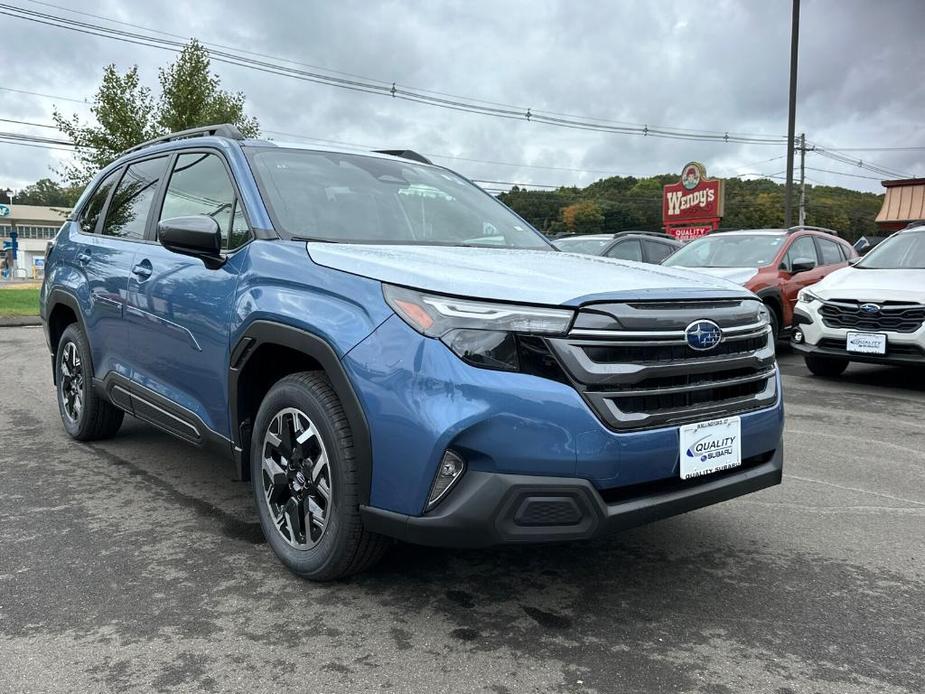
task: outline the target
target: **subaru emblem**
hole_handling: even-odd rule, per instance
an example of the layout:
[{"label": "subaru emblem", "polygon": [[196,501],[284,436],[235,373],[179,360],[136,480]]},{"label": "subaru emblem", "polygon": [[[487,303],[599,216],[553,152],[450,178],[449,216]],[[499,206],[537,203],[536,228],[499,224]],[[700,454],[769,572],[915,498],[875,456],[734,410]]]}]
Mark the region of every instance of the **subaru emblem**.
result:
[{"label": "subaru emblem", "polygon": [[722,331],[717,324],[709,320],[702,319],[694,322],[687,326],[685,330],[685,338],[688,346],[697,351],[704,351],[712,349],[721,342],[723,335]]},{"label": "subaru emblem", "polygon": [[879,305],[874,303],[864,303],[859,306],[860,311],[864,313],[871,314],[879,313],[881,309]]}]

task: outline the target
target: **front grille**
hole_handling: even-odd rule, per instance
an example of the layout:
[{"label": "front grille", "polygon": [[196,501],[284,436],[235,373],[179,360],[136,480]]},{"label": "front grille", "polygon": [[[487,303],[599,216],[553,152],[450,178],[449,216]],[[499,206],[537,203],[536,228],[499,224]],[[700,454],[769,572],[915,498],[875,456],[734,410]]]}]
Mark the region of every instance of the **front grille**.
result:
[{"label": "front grille", "polygon": [[863,312],[860,308],[865,302],[836,299],[824,303],[819,310],[823,323],[830,328],[840,328],[874,332],[885,331],[903,333],[912,333],[919,329],[925,321],[925,305],[899,302],[886,302],[878,304],[879,311],[872,313]]},{"label": "front grille", "polygon": [[[640,302],[585,306],[579,313],[568,337],[547,340],[551,352],[556,356],[567,376],[605,424],[620,431],[678,424],[754,410],[772,405],[777,399],[777,370],[770,328],[760,319],[758,301],[746,299],[703,302]],[[723,331],[723,340],[710,351],[697,351],[688,346],[683,332],[688,325],[704,318],[714,321]]]},{"label": "front grille", "polygon": [[[686,359],[690,356],[691,349],[683,344],[667,344],[663,345],[637,346],[629,345],[589,346],[585,350],[591,360],[600,363],[615,362],[619,361],[649,363],[670,362]],[[710,352],[711,357],[754,352],[766,344],[767,338],[763,336],[721,343]]]}]

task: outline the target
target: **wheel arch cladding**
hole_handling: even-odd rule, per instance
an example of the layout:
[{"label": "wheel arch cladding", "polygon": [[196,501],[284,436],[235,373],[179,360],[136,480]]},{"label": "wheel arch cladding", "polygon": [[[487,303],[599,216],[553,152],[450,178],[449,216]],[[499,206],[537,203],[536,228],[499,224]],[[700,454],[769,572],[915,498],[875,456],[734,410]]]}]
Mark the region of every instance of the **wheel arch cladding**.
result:
[{"label": "wheel arch cladding", "polygon": [[755,292],[760,300],[775,311],[777,316],[781,322],[781,327],[785,327],[783,324],[785,318],[783,310],[783,300],[781,292],[779,288],[771,287]]},{"label": "wheel arch cladding", "polygon": [[[49,347],[51,352],[53,383],[57,385],[56,371],[54,367],[54,362],[57,354],[58,344],[62,335],[69,325],[77,323],[89,345],[90,337],[84,323],[77,299],[69,293],[57,288],[51,291],[46,302],[45,326]],[[92,373],[92,360],[90,373]]]},{"label": "wheel arch cladding", "polygon": [[359,474],[360,504],[367,504],[369,500],[372,459],[369,429],[365,414],[353,387],[336,353],[330,344],[314,334],[286,325],[269,321],[258,320],[252,323],[237,340],[231,352],[229,376],[230,415],[239,475],[246,480],[249,474],[249,464],[251,427],[263,397],[272,385],[289,374],[304,371],[324,371],[340,401],[352,430],[355,456]]}]

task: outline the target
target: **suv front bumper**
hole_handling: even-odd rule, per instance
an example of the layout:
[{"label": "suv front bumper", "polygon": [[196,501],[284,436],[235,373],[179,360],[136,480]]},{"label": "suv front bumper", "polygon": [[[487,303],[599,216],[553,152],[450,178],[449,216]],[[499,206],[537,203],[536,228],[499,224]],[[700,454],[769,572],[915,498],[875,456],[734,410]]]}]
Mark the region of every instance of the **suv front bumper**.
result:
[{"label": "suv front bumper", "polygon": [[361,507],[361,515],[368,530],[411,543],[447,547],[483,547],[503,544],[538,543],[587,539],[690,511],[778,484],[782,478],[783,447],[782,440],[773,453],[760,459],[743,461],[743,467],[688,481],[678,478],[600,492],[587,479],[508,474],[473,471],[467,473],[447,499],[431,512],[421,516],[406,515],[368,506]]},{"label": "suv front bumper", "polygon": [[792,348],[806,355],[848,360],[854,362],[902,366],[925,366],[925,324],[915,332],[905,333],[878,330],[873,332],[885,334],[887,338],[887,353],[882,355],[848,352],[845,347],[847,334],[851,329],[830,327],[825,324],[818,310],[819,302],[809,304],[801,303],[794,310],[795,323],[794,327],[802,333],[802,340],[798,342],[791,340]]}]

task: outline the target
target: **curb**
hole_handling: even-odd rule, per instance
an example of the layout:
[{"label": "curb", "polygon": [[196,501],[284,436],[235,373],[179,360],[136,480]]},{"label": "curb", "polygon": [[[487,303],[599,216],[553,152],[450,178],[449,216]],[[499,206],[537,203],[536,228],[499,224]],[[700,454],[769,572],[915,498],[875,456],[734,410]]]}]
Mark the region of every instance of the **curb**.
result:
[{"label": "curb", "polygon": [[0,328],[5,327],[37,326],[42,324],[41,318],[38,316],[0,316]]}]

